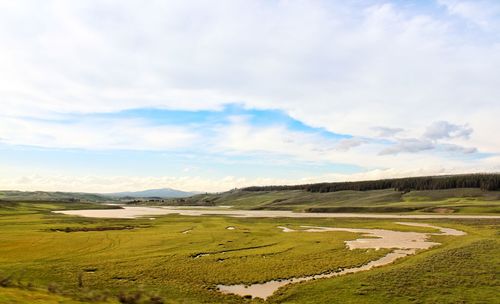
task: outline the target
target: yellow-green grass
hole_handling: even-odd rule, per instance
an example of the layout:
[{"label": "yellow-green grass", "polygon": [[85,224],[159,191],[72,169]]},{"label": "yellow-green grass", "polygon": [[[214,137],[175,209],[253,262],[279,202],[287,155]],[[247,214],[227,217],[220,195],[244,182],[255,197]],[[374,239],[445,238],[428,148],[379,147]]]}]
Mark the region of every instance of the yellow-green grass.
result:
[{"label": "yellow-green grass", "polygon": [[93,209],[110,209],[121,208],[117,206],[101,204],[86,202],[76,202],[54,201],[4,201],[0,200],[0,216],[7,215],[32,214],[41,213],[49,213],[53,210],[70,210]]},{"label": "yellow-green grass", "polygon": [[2,288],[0,291],[0,303],[19,304],[31,303],[32,304],[75,304],[86,303],[84,302],[78,301],[58,294],[50,293],[47,291],[30,289],[14,288]]},{"label": "yellow-green grass", "polygon": [[[319,233],[284,233],[276,226],[285,225],[297,228],[301,225],[315,225],[339,227],[381,228],[405,231],[432,231],[432,229],[397,225],[394,221],[371,219],[254,219],[247,218],[162,216],[155,219],[92,219],[47,213],[55,206],[35,206],[45,211],[28,214],[22,214],[29,207],[25,204],[23,211],[16,215],[14,211],[0,216],[0,278],[10,277],[11,285],[23,287],[29,284],[38,289],[34,294],[47,295],[43,290],[51,289],[52,296],[85,301],[101,301],[116,302],[120,293],[133,294],[141,292],[141,301],[146,303],[156,296],[168,303],[237,303],[248,301],[236,296],[222,295],[214,289],[217,284],[255,283],[275,279],[314,274],[365,264],[386,254],[389,250],[347,250],[343,241],[358,238],[357,234],[345,232]],[[468,261],[461,261],[452,269],[426,262],[454,248],[462,248],[479,241],[489,243],[483,255],[491,258],[477,262],[493,272],[498,261],[497,221],[457,221],[447,220],[426,222],[465,230],[470,234],[462,237],[433,237],[444,244],[416,256],[406,258],[396,264],[362,274],[316,281],[286,288],[274,301],[294,301],[300,304],[314,298],[317,303],[329,303],[338,293],[337,286],[346,290],[339,299],[347,301],[358,299],[358,285],[348,285],[364,280],[373,285],[380,279],[386,289],[400,282],[377,276],[370,281],[364,277],[369,274],[378,275],[384,271],[392,271],[395,277],[403,275],[408,271],[405,267],[414,267],[420,271],[428,272],[436,267],[445,275],[450,275],[468,265]],[[472,276],[465,276],[463,289],[477,294],[478,299],[491,299],[491,287]],[[387,302],[378,289],[374,289],[373,297],[366,287],[365,296],[375,303]],[[0,288],[0,300],[14,297],[12,289]],[[83,227],[90,228],[100,227],[103,231],[54,232],[53,229],[63,230],[73,231]],[[431,281],[426,280],[413,282],[420,288],[425,288]],[[106,230],[106,227],[126,227],[136,227],[130,230]],[[19,298],[29,296],[30,290],[19,289]],[[236,230],[227,230],[227,226],[234,226]],[[397,294],[399,300],[407,296]],[[461,295],[450,290],[457,298]],[[211,254],[195,258],[198,254]],[[464,258],[471,260],[467,254]]]},{"label": "yellow-green grass", "polygon": [[282,288],[269,302],[276,303],[437,303],[500,303],[500,257],[499,220],[484,220],[456,221],[442,220],[438,225],[454,226],[468,232],[468,235],[452,240],[440,236],[433,239],[443,244],[431,250],[425,251],[413,257],[398,261],[393,264],[368,271],[329,280],[321,280],[292,285]]},{"label": "yellow-green grass", "polygon": [[0,190],[0,200],[28,201],[67,201],[89,201],[96,202],[109,201],[113,201],[113,198],[108,196],[96,194],[88,193],[57,192],[35,191],[18,191]]},{"label": "yellow-green grass", "polygon": [[[323,193],[314,193],[300,190],[278,191],[233,191],[216,194],[202,194],[187,198],[166,200],[165,204],[176,205],[228,205],[240,209],[258,209],[289,210],[313,212],[356,212],[365,213],[369,212],[380,213],[392,212],[403,213],[442,213],[483,214],[491,214],[500,213],[500,191],[483,191],[479,189],[466,189],[457,189],[402,192],[393,189],[364,191],[343,191]],[[143,204],[158,204],[158,202],[143,202]]]}]

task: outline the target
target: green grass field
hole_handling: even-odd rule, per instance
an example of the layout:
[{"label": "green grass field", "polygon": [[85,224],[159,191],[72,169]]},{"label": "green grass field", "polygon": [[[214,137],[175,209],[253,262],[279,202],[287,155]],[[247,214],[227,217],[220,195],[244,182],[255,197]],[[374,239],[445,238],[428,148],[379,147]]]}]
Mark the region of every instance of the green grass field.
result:
[{"label": "green grass field", "polygon": [[116,200],[112,197],[103,195],[88,193],[64,192],[31,191],[20,191],[4,190],[0,190],[0,200],[19,201],[68,201],[72,200],[77,201],[104,202],[102,201],[113,201]]},{"label": "green grass field", "polygon": [[[406,213],[445,213],[478,214],[500,213],[500,191],[483,191],[479,189],[465,189],[458,189],[423,191],[413,191],[405,193],[391,189],[385,190],[361,191],[343,191],[324,193],[315,193],[299,190],[277,191],[262,191],[254,192],[237,190],[218,194],[201,194],[187,198],[166,200],[166,205],[228,205],[240,209],[290,210],[312,212],[336,212],[385,213],[389,212]],[[155,205],[159,203],[146,201],[141,204],[150,204]]]},{"label": "green grass field", "polygon": [[[0,208],[0,269],[0,294],[0,303],[76,303],[80,302],[131,303],[238,303],[250,301],[233,295],[222,295],[214,289],[217,284],[254,283],[275,279],[321,273],[345,267],[359,266],[384,255],[389,250],[347,250],[343,241],[356,238],[357,234],[345,232],[283,234],[276,226],[318,225],[340,227],[382,228],[406,231],[432,231],[427,228],[409,227],[397,225],[393,221],[356,219],[241,219],[221,217],[193,217],[167,216],[151,219],[92,219],[51,214],[50,209],[60,209],[62,204],[38,202]],[[320,280],[288,286],[269,299],[268,302],[315,303],[381,303],[385,302],[418,303],[430,302],[441,303],[493,303],[499,291],[500,244],[498,238],[498,220],[433,220],[428,222],[464,230],[469,234],[461,237],[439,236],[432,237],[443,245],[372,271],[331,279]],[[235,226],[236,230],[227,230],[227,226]]]}]

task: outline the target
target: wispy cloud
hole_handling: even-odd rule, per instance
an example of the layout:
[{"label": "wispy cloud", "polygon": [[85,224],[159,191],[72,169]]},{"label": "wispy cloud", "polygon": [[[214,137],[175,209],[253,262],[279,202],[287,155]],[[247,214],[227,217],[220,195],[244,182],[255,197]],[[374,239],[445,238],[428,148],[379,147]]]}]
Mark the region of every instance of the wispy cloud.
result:
[{"label": "wispy cloud", "polygon": [[428,126],[422,136],[418,138],[396,138],[394,143],[389,145],[380,152],[380,155],[396,154],[401,153],[416,153],[431,150],[439,150],[454,153],[459,153],[470,154],[479,151],[474,147],[467,147],[445,142],[448,140],[459,138],[468,139],[474,130],[466,125],[458,125],[443,121],[435,122]]},{"label": "wispy cloud", "polygon": [[377,136],[382,137],[393,137],[399,133],[403,132],[404,130],[403,128],[399,128],[383,127],[373,127],[372,129],[377,132]]},{"label": "wispy cloud", "polygon": [[5,144],[34,146],[38,147],[72,149],[76,148],[92,150],[115,149],[142,150],[168,150],[176,148],[192,146],[199,135],[182,126],[162,125],[154,125],[143,119],[80,119],[69,121],[52,121],[28,119],[10,118],[3,117],[0,121],[0,142]]},{"label": "wispy cloud", "polygon": [[474,26],[477,26],[484,30],[493,31],[497,31],[500,27],[500,23],[499,19],[500,15],[500,4],[498,1],[482,0],[438,0],[438,3],[444,6],[450,14],[464,19]]},{"label": "wispy cloud", "polygon": [[396,144],[384,149],[379,153],[382,155],[392,154],[405,153],[414,153],[434,149],[435,145],[430,141],[413,138],[407,139],[399,139]]},{"label": "wispy cloud", "polygon": [[341,151],[346,152],[367,142],[367,140],[359,138],[350,138],[346,139],[341,139],[337,144],[335,147],[335,149]]},{"label": "wispy cloud", "polygon": [[[236,176],[228,176],[212,178],[197,176],[148,176],[144,177],[132,176],[106,176],[84,175],[25,175],[14,178],[0,177],[0,184],[3,189],[16,189],[26,191],[40,190],[53,191],[63,190],[67,191],[101,193],[124,191],[152,189],[166,187],[171,187],[188,191],[202,191],[215,192],[255,185],[259,186],[270,185],[285,185],[315,183],[321,182],[344,181],[369,180],[391,177],[395,178],[400,177],[435,175],[468,173],[478,169],[477,165],[459,168],[452,168],[434,165],[412,169],[394,169],[396,168],[370,170],[359,173],[346,174],[338,173],[321,174],[312,176],[306,175],[300,178],[287,178],[261,177],[257,178]],[[500,170],[497,162],[497,167],[486,166],[478,167],[482,170],[494,172]]]},{"label": "wispy cloud", "polygon": [[433,140],[445,139],[456,138],[469,138],[473,131],[474,130],[466,125],[460,125],[452,124],[448,122],[444,121],[440,121],[434,123],[427,127],[423,137]]},{"label": "wispy cloud", "polygon": [[[83,149],[87,151],[179,151],[237,162],[238,157],[253,157],[264,163],[277,159],[288,162],[308,162],[328,166],[341,164],[372,172],[377,169],[388,175],[398,172],[415,172],[427,166],[438,166],[450,171],[477,166],[486,170],[496,167],[500,143],[490,132],[499,128],[500,18],[498,1],[440,0],[408,4],[400,1],[172,1],[43,1],[0,1],[0,142],[8,148],[19,145],[57,149]],[[232,175],[248,179],[254,172],[236,170],[234,165]],[[288,167],[274,174],[281,176],[293,170]],[[317,175],[325,173],[314,166]],[[172,158],[168,162],[177,163],[180,159]],[[182,168],[174,174],[182,176]]]}]

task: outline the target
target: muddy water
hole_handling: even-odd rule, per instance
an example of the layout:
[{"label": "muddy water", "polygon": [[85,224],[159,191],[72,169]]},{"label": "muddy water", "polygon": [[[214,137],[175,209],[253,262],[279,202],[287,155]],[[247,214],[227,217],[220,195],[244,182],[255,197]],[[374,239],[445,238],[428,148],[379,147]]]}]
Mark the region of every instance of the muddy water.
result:
[{"label": "muddy water", "polygon": [[344,231],[358,233],[367,238],[361,238],[345,242],[347,247],[351,250],[359,248],[371,248],[378,249],[383,248],[394,249],[393,251],[379,259],[368,263],[362,266],[344,269],[336,272],[301,277],[282,280],[273,280],[265,283],[248,285],[239,284],[237,285],[218,285],[218,290],[223,293],[228,293],[243,296],[251,295],[249,296],[265,299],[270,296],[281,287],[289,284],[323,278],[329,278],[357,272],[369,270],[373,268],[389,264],[400,258],[414,254],[419,249],[426,249],[440,244],[428,241],[429,235],[452,235],[457,236],[466,234],[464,232],[449,228],[444,228],[426,224],[416,223],[400,222],[401,225],[415,226],[433,228],[439,230],[439,233],[429,233],[407,232],[396,231],[381,229],[367,229],[320,227],[301,226],[305,229],[296,230],[285,227],[279,227],[284,233],[299,232],[325,232]]},{"label": "muddy water", "polygon": [[96,218],[134,218],[143,216],[160,215],[164,215],[165,213],[162,209],[158,208],[142,207],[121,207],[124,209],[106,209],[84,210],[73,210],[53,211],[54,213],[58,213],[62,214],[71,215]]},{"label": "muddy water", "polygon": [[[274,293],[277,289],[288,284],[316,279],[333,277],[368,270],[372,268],[389,264],[400,258],[413,254],[419,249],[426,249],[440,244],[427,240],[432,235],[451,235],[458,236],[466,234],[461,231],[449,228],[444,228],[422,223],[415,223],[402,222],[398,224],[413,226],[433,228],[439,230],[439,233],[404,232],[379,229],[370,229],[317,227],[303,226],[301,230],[296,230],[285,227],[279,227],[284,233],[301,232],[311,232],[309,233],[344,231],[360,233],[362,238],[346,241],[346,246],[350,249],[362,248],[366,249],[371,248],[375,249],[386,248],[394,250],[378,260],[372,261],[362,266],[345,269],[335,272],[282,280],[275,280],[260,284],[244,285],[218,285],[219,291],[243,296],[248,295],[265,299]],[[189,216],[201,216],[205,215],[239,217],[275,217],[304,218],[370,218],[393,219],[433,219],[444,218],[465,219],[469,218],[474,219],[488,218],[500,219],[500,216],[462,215],[448,215],[444,214],[428,215],[369,214],[351,213],[296,213],[289,211],[239,210],[215,207],[194,208],[184,207],[131,207],[125,206],[121,209],[79,210],[53,211],[62,214],[101,218],[135,218],[143,216],[177,214]],[[225,228],[229,230],[236,227],[230,226]]]},{"label": "muddy water", "polygon": [[360,267],[349,268],[336,272],[325,274],[321,274],[283,280],[273,280],[265,283],[259,284],[245,285],[241,284],[235,285],[217,285],[218,289],[223,293],[235,294],[242,296],[251,295],[249,296],[265,299],[269,297],[281,287],[290,284],[317,279],[334,277],[356,272],[369,270],[375,267],[388,264],[400,258],[414,253],[416,251],[412,249],[398,249],[377,260],[368,263]]},{"label": "muddy water", "polygon": [[426,249],[439,244],[437,243],[427,241],[428,237],[425,233],[411,232],[404,232],[379,229],[364,229],[342,228],[316,227],[301,226],[306,230],[292,230],[288,229],[283,232],[293,232],[297,231],[308,232],[317,232],[340,231],[358,233],[365,237],[367,237],[344,242],[349,249],[379,249],[383,248],[388,249],[396,248],[403,249]]},{"label": "muddy water", "polygon": [[182,207],[134,207],[124,206],[123,209],[78,210],[53,211],[56,213],[98,218],[135,218],[143,216],[177,214],[189,216],[216,215],[235,217],[267,217],[276,218],[280,217],[299,218],[374,218],[397,219],[436,219],[441,218],[470,219],[500,219],[500,216],[464,215],[452,215],[442,214],[422,215],[416,214],[412,215],[386,214],[341,213],[298,213],[290,211],[243,210],[239,210],[217,207],[192,208]]}]

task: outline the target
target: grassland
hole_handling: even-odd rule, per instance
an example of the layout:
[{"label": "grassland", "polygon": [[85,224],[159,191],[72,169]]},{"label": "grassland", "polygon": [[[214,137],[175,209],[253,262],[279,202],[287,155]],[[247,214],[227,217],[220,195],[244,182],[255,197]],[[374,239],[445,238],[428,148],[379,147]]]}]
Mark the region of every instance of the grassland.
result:
[{"label": "grassland", "polygon": [[[498,237],[498,223],[484,221],[467,223],[469,235],[458,242],[446,242],[438,249],[425,252],[405,261],[398,262],[393,265],[350,276],[340,277],[334,280],[324,280],[312,283],[291,285],[281,290],[281,294],[274,297],[273,302],[300,303],[473,303],[500,303],[498,296],[500,289],[500,243]],[[314,299],[307,296],[315,294]]]},{"label": "grassland", "polygon": [[[288,226],[311,225],[392,229],[406,231],[431,231],[426,228],[400,226],[386,220],[345,219],[242,219],[219,217],[193,217],[167,216],[151,219],[93,219],[66,216],[50,213],[51,209],[61,209],[63,203],[21,203],[0,210],[0,284],[8,288],[0,288],[0,303],[52,303],[76,303],[81,302],[114,303],[238,303],[250,301],[236,296],[221,294],[214,289],[217,284],[255,283],[273,279],[322,273],[340,268],[361,265],[384,255],[388,250],[347,250],[343,242],[358,237],[353,233],[343,232],[311,234],[307,233],[285,234],[275,227],[282,225]],[[469,235],[460,237],[433,237],[443,245],[376,270],[342,277],[291,285],[268,300],[269,302],[314,303],[352,303],[415,302],[458,303],[463,300],[468,303],[494,303],[500,290],[498,281],[500,249],[498,237],[499,220],[435,221],[430,222],[467,231]],[[93,204],[78,207],[93,208]],[[228,226],[234,226],[236,230],[227,230]],[[69,204],[65,208],[76,207]]]},{"label": "grassland", "polygon": [[83,202],[48,201],[6,201],[0,200],[0,216],[5,215],[37,214],[51,214],[51,210],[70,210],[93,209],[110,209],[121,208],[116,206]]},{"label": "grassland", "polygon": [[[343,191],[324,193],[314,193],[301,190],[269,191],[244,191],[238,190],[216,194],[201,194],[187,198],[166,200],[166,205],[199,205],[212,206],[229,205],[239,209],[289,210],[311,212],[356,212],[365,213],[369,212],[380,213],[394,212],[401,213],[448,213],[471,214],[488,214],[500,213],[500,191],[484,191],[473,188],[458,189],[402,192],[391,189],[366,191]],[[141,204],[158,204],[158,202],[145,202]]]},{"label": "grassland", "polygon": [[57,294],[46,291],[41,290],[37,290],[33,288],[13,288],[5,287],[0,290],[0,303],[19,304],[29,303],[32,304],[75,304],[86,303]]},{"label": "grassland", "polygon": [[81,201],[96,202],[111,201],[116,200],[112,197],[103,195],[89,193],[67,192],[59,192],[37,191],[22,191],[0,190],[0,200],[19,201]]}]

